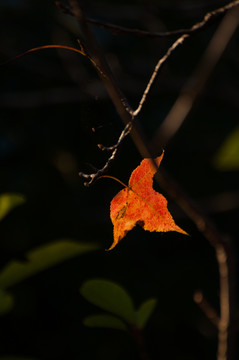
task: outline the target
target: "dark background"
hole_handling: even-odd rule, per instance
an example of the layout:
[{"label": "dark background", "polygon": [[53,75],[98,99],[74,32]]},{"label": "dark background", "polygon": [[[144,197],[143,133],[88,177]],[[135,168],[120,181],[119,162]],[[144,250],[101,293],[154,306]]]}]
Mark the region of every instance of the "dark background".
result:
[{"label": "dark background", "polygon": [[[175,233],[149,233],[136,226],[112,252],[104,252],[112,243],[112,226],[109,215],[110,201],[121,188],[119,184],[109,179],[102,179],[89,188],[84,187],[83,180],[78,177],[78,171],[91,171],[91,166],[102,167],[108,155],[97,148],[97,144],[113,145],[122,130],[122,124],[95,71],[87,59],[75,53],[63,50],[48,49],[34,53],[0,67],[1,79],[0,116],[0,192],[15,192],[25,195],[27,202],[13,211],[0,224],[0,248],[1,268],[11,259],[23,259],[27,251],[60,238],[70,238],[99,244],[100,250],[72,259],[22,282],[10,289],[16,302],[12,311],[1,318],[1,356],[27,357],[37,359],[90,359],[94,357],[105,359],[137,359],[137,352],[133,341],[118,330],[90,329],[83,326],[82,319],[98,310],[79,295],[79,288],[86,279],[100,277],[116,281],[128,290],[137,306],[151,296],[158,298],[158,306],[145,330],[146,345],[153,360],[163,358],[179,360],[216,359],[217,331],[194,302],[193,295],[195,290],[202,289],[209,302],[218,310],[218,273],[214,250],[180,209],[169,199],[169,208],[177,224],[192,236],[188,237]],[[218,195],[228,192],[238,197],[239,170],[223,172],[214,167],[212,160],[226,137],[238,124],[238,108],[239,52],[237,31],[232,39],[199,98],[180,130],[166,148],[163,165],[188,194],[202,206],[215,222],[221,232],[229,235],[233,241],[236,259],[238,252],[238,228],[239,202],[235,201],[226,209],[214,202]],[[74,19],[61,13],[52,1],[18,1],[2,0],[0,6],[0,61],[4,62],[33,47],[50,44],[59,44],[77,47],[78,27]],[[87,14],[92,17],[121,25],[155,31],[163,31],[189,27],[202,18],[206,12],[226,4],[225,1],[111,1],[87,1]],[[130,36],[116,36],[107,31],[94,27],[96,36],[110,63],[120,86],[135,108],[156,63],[172,43],[172,39],[149,39]],[[192,37],[172,56],[163,70],[141,116],[141,124],[149,141],[177,98],[180,90],[196,66],[219,23],[219,19],[208,28]],[[124,143],[109,173],[125,182],[141,160],[140,155],[129,137]],[[162,151],[159,143],[158,154]]]}]

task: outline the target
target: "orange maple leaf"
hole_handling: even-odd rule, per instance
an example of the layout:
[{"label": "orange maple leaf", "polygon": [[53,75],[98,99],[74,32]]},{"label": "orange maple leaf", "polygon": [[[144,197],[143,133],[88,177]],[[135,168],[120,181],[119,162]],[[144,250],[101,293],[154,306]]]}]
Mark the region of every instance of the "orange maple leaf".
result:
[{"label": "orange maple leaf", "polygon": [[[164,196],[153,189],[153,177],[157,170],[154,165],[151,159],[144,159],[141,163],[132,173],[127,187],[122,190],[115,196],[111,202],[110,211],[110,215],[114,228],[114,240],[109,250],[113,249],[124,236],[138,223],[144,230],[161,232],[174,231],[187,235],[187,233],[178,226],[175,223],[170,213],[167,208],[167,201]],[[154,160],[157,166],[159,166],[163,157],[163,154]]]}]

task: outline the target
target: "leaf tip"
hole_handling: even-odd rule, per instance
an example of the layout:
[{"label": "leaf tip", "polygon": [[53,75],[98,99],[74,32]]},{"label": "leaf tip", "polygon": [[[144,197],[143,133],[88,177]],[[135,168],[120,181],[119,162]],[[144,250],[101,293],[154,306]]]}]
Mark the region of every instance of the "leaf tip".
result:
[{"label": "leaf tip", "polygon": [[118,243],[120,240],[116,240],[115,238],[111,246],[107,249],[104,250],[108,252],[109,251],[110,251],[115,248]]}]

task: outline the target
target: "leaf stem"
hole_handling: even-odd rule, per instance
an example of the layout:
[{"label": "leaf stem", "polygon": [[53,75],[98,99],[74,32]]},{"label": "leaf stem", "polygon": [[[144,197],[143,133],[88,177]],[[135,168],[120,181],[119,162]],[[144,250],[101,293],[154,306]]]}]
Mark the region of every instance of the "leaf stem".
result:
[{"label": "leaf stem", "polygon": [[122,185],[123,187],[128,188],[130,187],[117,178],[113,176],[107,175],[103,175],[101,176],[97,179],[103,178],[107,178],[112,179],[116,181]]}]

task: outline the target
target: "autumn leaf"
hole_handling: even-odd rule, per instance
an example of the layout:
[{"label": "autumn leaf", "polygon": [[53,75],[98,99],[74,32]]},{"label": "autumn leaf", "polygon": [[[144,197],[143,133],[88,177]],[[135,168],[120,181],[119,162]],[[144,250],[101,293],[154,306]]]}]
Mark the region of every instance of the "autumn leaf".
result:
[{"label": "autumn leaf", "polygon": [[[109,250],[113,249],[124,236],[137,224],[141,226],[144,230],[161,232],[174,231],[187,235],[187,233],[178,226],[175,223],[170,213],[167,208],[167,201],[164,196],[153,189],[153,177],[157,170],[154,165],[151,159],[144,159],[138,167],[133,171],[129,180],[129,184],[115,196],[111,202],[110,215],[114,228],[114,240]],[[163,154],[154,160],[156,165],[159,166],[163,157]]]}]

